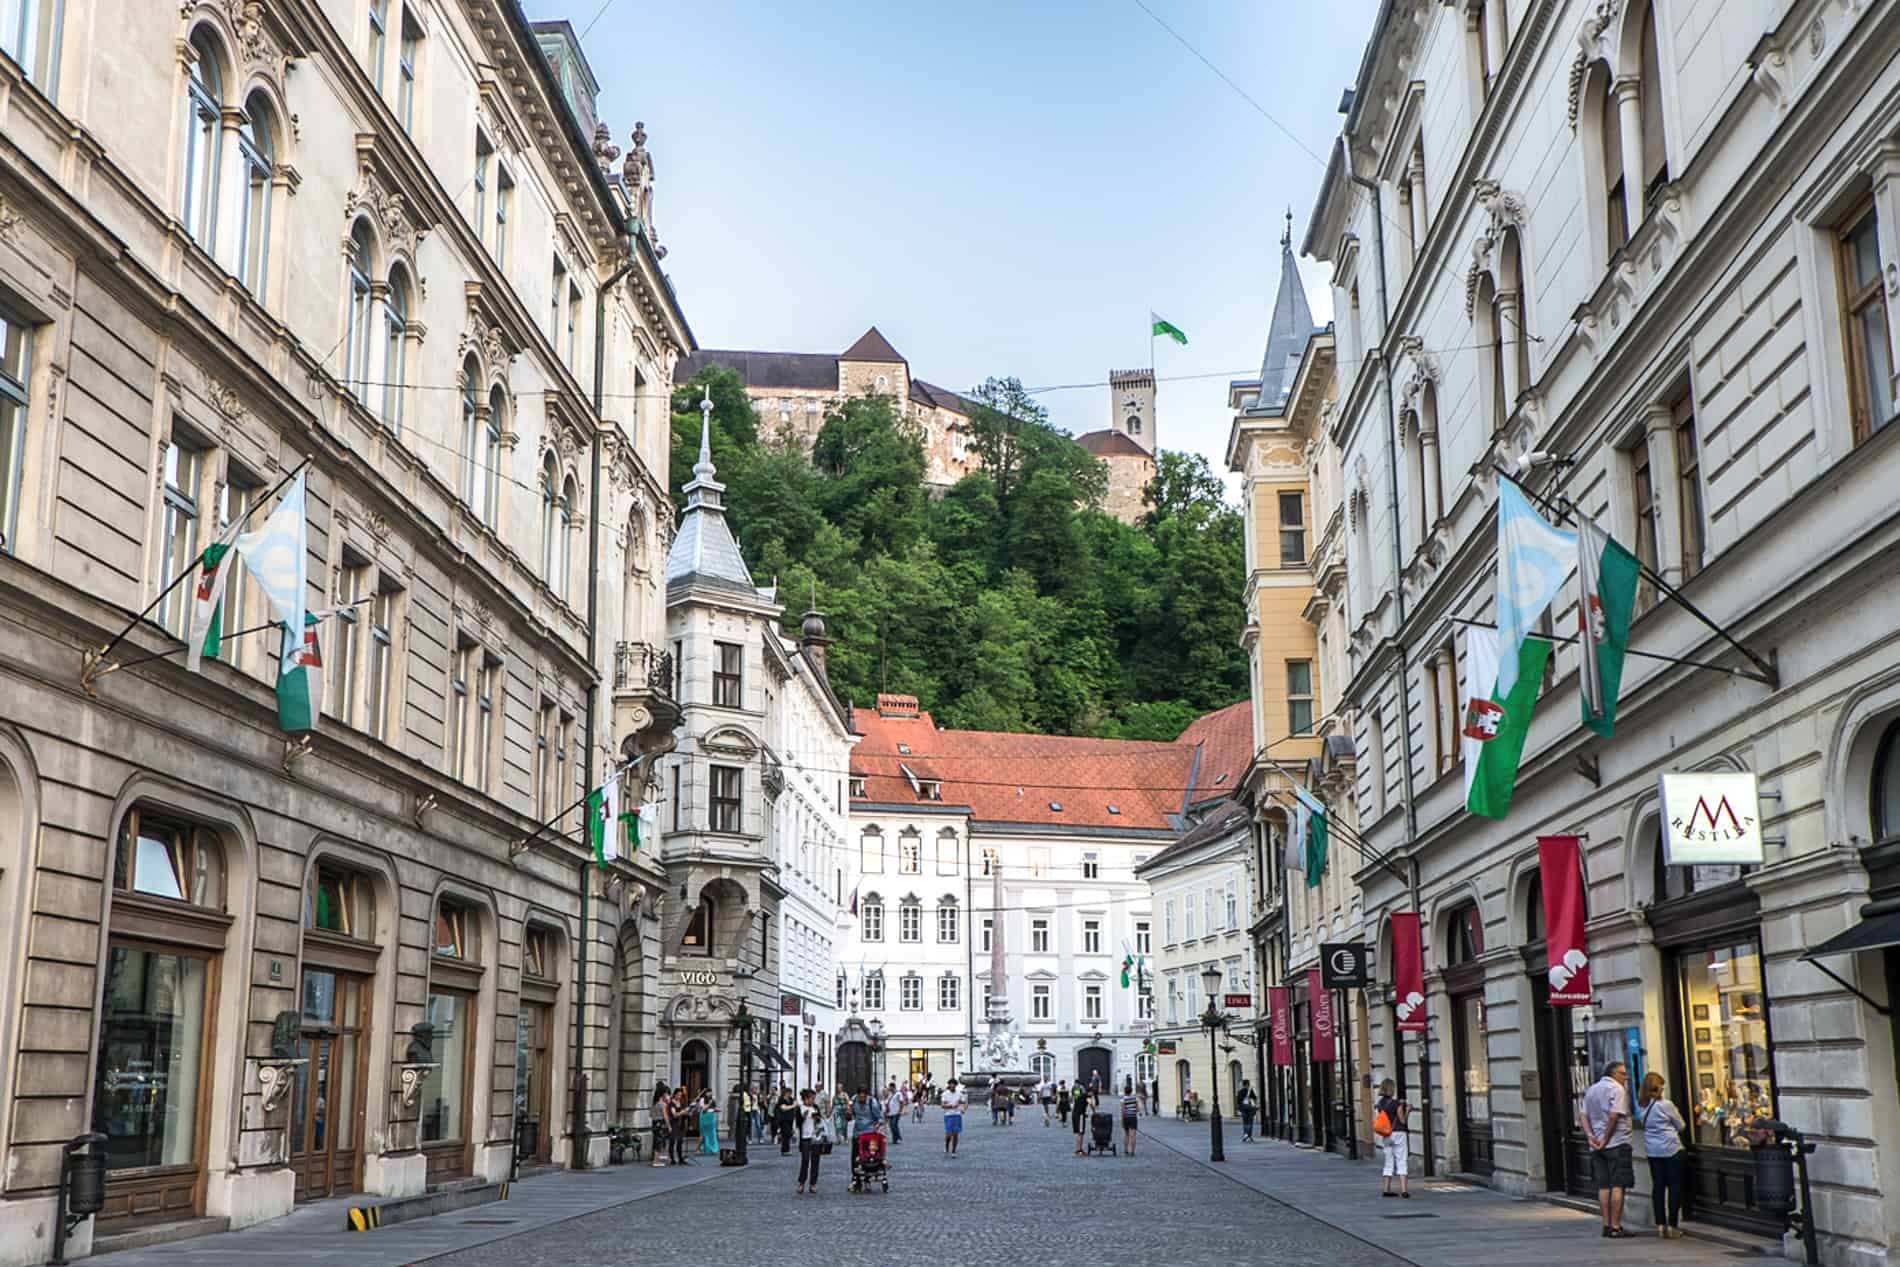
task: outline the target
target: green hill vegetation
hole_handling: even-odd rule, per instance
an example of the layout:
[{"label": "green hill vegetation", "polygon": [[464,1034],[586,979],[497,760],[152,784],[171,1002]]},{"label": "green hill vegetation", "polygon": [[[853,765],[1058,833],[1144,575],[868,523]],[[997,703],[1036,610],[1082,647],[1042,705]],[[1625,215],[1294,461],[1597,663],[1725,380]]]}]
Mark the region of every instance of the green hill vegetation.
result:
[{"label": "green hill vegetation", "polygon": [[850,399],[827,417],[809,455],[796,442],[763,434],[737,374],[715,365],[674,393],[671,486],[679,499],[698,452],[702,385],[714,401],[711,443],[731,522],[755,579],[778,585],[792,633],[814,590],[833,637],[829,674],[840,696],[867,707],[879,690],[914,694],[941,725],[961,728],[1172,740],[1195,715],[1240,700],[1249,687],[1242,649],[1243,521],[1203,456],[1163,451],[1142,523],[1126,525],[1097,510],[1105,488],[1105,468],[1047,420],[1045,410],[1014,380],[991,380],[973,396],[973,445],[985,468],[935,498],[922,487],[925,463],[920,441],[901,424],[888,397]]}]

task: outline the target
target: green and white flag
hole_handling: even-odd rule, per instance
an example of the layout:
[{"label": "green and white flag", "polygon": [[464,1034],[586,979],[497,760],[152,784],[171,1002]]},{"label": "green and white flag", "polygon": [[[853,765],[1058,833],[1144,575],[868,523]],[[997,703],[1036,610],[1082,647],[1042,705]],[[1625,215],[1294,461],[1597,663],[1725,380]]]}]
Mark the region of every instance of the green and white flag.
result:
[{"label": "green and white flag", "polygon": [[276,692],[280,729],[287,733],[316,730],[322,707],[323,671],[317,632],[318,620],[333,613],[334,608],[322,611],[304,613],[303,637],[293,640],[289,634],[289,625],[285,626],[276,687]]},{"label": "green and white flag", "polygon": [[1189,342],[1185,333],[1172,323],[1160,317],[1151,310],[1151,337],[1169,337],[1179,344],[1184,346]]},{"label": "green and white flag", "polygon": [[[297,474],[278,505],[258,531],[239,535],[234,546],[266,599],[273,618],[287,630],[305,630],[307,573],[306,526],[306,473]],[[303,642],[287,637],[283,643],[280,676],[292,666],[294,656],[301,653]],[[309,643],[314,651],[315,640],[312,632]]]},{"label": "green and white flag", "polygon": [[1583,724],[1605,738],[1611,737],[1640,571],[1639,560],[1588,518],[1580,518],[1578,528],[1579,623],[1582,664],[1579,675]]},{"label": "green and white flag", "polygon": [[200,575],[194,588],[188,628],[188,671],[195,673],[200,672],[203,657],[219,657],[223,638],[222,619],[225,593],[231,576],[241,564],[239,558],[233,555],[244,520],[239,517],[226,526],[219,539],[205,549],[199,561]]},{"label": "green and white flag", "polygon": [[1468,630],[1463,698],[1467,701],[1461,738],[1468,811],[1474,814],[1503,820],[1510,805],[1516,775],[1551,644],[1541,637],[1527,637],[1516,646],[1515,683],[1507,694],[1499,690],[1499,639],[1496,631],[1474,627]]},{"label": "green and white flag", "polygon": [[1310,888],[1319,886],[1323,875],[1328,847],[1328,824],[1324,804],[1297,784],[1292,787],[1298,803],[1296,811],[1296,828],[1302,844],[1302,857],[1306,886]]},{"label": "green and white flag", "polygon": [[637,847],[636,810],[621,811],[620,786],[624,768],[617,767],[610,772],[602,785],[589,793],[586,802],[589,842],[598,864],[604,867],[621,856],[620,847],[623,841]]}]

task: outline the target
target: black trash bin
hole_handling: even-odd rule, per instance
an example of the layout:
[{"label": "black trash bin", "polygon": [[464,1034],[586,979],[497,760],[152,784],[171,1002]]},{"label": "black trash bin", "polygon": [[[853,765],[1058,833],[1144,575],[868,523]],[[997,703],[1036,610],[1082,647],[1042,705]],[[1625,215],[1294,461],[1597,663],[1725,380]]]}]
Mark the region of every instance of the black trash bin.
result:
[{"label": "black trash bin", "polygon": [[1773,1142],[1752,1146],[1751,1151],[1755,1174],[1755,1202],[1759,1211],[1770,1218],[1786,1221],[1797,1209],[1794,1153],[1785,1143]]},{"label": "black trash bin", "polygon": [[533,1161],[539,1136],[539,1115],[518,1114],[515,1123],[514,1146],[514,1168],[517,1174],[523,1162]]}]

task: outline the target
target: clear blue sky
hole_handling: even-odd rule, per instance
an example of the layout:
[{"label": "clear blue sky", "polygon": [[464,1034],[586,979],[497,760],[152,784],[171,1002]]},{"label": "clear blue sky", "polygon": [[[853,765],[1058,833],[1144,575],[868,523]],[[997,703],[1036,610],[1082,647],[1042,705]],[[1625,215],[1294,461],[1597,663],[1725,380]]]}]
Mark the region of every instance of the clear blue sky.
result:
[{"label": "clear blue sky", "polygon": [[[1150,308],[1185,330],[1190,345],[1156,344],[1157,373],[1214,377],[1160,385],[1161,445],[1200,451],[1220,470],[1227,427],[1226,378],[1257,372],[1279,269],[1279,238],[1291,204],[1297,247],[1324,170],[1131,1],[779,4],[758,0],[689,4],[612,0],[584,42],[602,89],[599,110],[623,148],[636,118],[645,121],[656,166],[655,224],[669,251],[665,264],[702,346],[838,352],[874,323],[907,358],[913,375],[956,390],[1011,373],[1030,387],[1105,380],[1108,370],[1146,364]],[[1338,133],[1338,100],[1355,72],[1376,1],[1215,3],[1148,0],[1153,9],[1321,156]],[[1042,394],[1054,422],[1076,433],[1108,425],[1106,387]],[[602,0],[524,0],[531,18],[564,17],[585,28]],[[1307,294],[1320,321],[1329,315],[1322,271],[1306,266]]]}]

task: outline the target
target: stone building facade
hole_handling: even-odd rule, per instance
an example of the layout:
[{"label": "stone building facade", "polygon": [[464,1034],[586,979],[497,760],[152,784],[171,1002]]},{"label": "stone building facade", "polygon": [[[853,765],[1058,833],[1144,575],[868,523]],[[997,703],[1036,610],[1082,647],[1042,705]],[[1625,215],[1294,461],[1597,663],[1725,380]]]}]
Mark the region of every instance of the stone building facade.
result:
[{"label": "stone building facade", "polygon": [[[107,1205],[67,1246],[82,1255],[138,1225],[239,1226],[286,1214],[300,1198],[336,1193],[408,1194],[456,1176],[505,1177],[518,1127],[535,1159],[602,1163],[620,1091],[647,1084],[657,925],[642,913],[663,875],[640,854],[604,871],[588,864],[577,798],[620,755],[647,756],[672,740],[656,562],[670,533],[664,392],[692,337],[632,212],[651,198],[648,158],[583,131],[540,49],[514,4],[401,0],[342,8],[291,0],[158,6],[40,0],[0,46],[0,713],[0,1263],[47,1260],[62,1144],[93,1129],[107,1136]],[[204,547],[302,462],[308,485],[308,606],[356,605],[321,625],[325,711],[314,735],[287,742],[273,708],[274,655],[259,635],[235,636],[194,676],[181,663],[187,588],[165,592]],[[233,633],[265,621],[263,597],[239,575],[222,626]]]},{"label": "stone building facade", "polygon": [[1145,493],[1156,474],[1155,454],[1159,450],[1156,382],[1152,369],[1109,372],[1110,427],[1076,436],[1076,443],[1106,466],[1107,490],[1100,509],[1125,523],[1134,523],[1147,509]]},{"label": "stone building facade", "polygon": [[675,368],[675,383],[686,383],[708,364],[724,365],[741,375],[753,404],[762,438],[799,443],[809,450],[829,413],[845,398],[870,395],[890,396],[900,421],[912,428],[923,446],[926,464],[925,484],[938,492],[947,489],[980,465],[969,435],[970,406],[958,393],[912,377],[906,360],[874,326],[840,354],[705,349],[683,358]]},{"label": "stone building facade", "polygon": [[[1382,988],[1391,985],[1390,914],[1417,910],[1424,927],[1428,1028],[1400,1034],[1389,996],[1373,1006],[1372,1061],[1421,1104],[1412,1156],[1431,1172],[1470,1172],[1510,1191],[1588,1190],[1573,1096],[1614,1051],[1661,1074],[1690,1121],[1691,1218],[1773,1236],[1740,1126],[1770,1112],[1813,1140],[1813,1212],[1825,1263],[1889,1263],[1900,1218],[1900,1122],[1879,1108],[1900,1094],[1890,1004],[1900,969],[1874,900],[1900,892],[1900,661],[1885,636],[1896,562],[1893,297],[1900,253],[1900,9],[1853,0],[1750,0],[1714,7],[1677,0],[1496,0],[1448,6],[1420,1],[1382,5],[1304,247],[1333,268],[1340,406],[1330,422],[1344,477],[1349,675],[1339,703],[1352,718],[1359,822],[1396,869],[1363,864],[1358,875]],[[1498,466],[1542,496],[1568,498],[1735,638],[1742,651],[1648,582],[1639,589],[1631,646],[1652,657],[1627,662],[1612,739],[1579,726],[1576,648],[1556,645],[1505,821],[1466,814],[1459,754],[1467,626],[1493,617]],[[1664,865],[1657,776],[1694,770],[1756,774],[1766,840],[1758,865],[1699,868]],[[1592,999],[1581,1009],[1548,1004],[1537,835],[1582,836]],[[1578,627],[1574,584],[1560,594],[1545,631]],[[1649,1217],[1648,1178],[1640,1176],[1631,1221]],[[1865,950],[1829,950],[1827,940],[1852,928]]]}]

